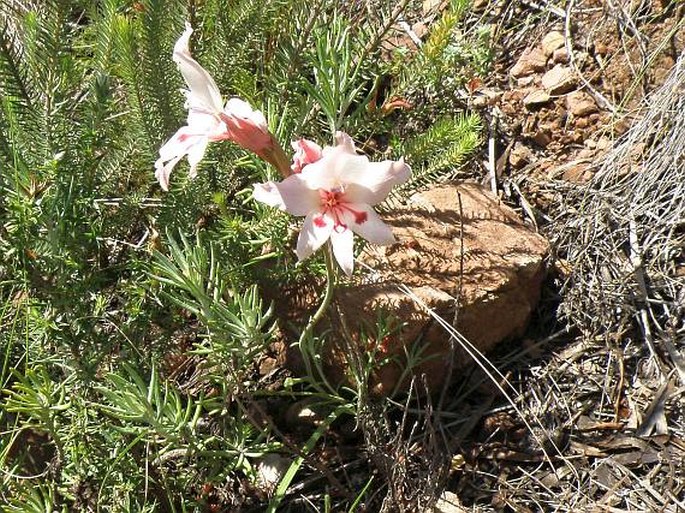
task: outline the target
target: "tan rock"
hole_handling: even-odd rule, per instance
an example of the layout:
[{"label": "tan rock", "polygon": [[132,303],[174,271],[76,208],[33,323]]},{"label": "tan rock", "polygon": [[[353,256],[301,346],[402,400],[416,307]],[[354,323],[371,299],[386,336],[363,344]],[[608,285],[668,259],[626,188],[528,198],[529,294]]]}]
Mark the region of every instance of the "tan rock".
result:
[{"label": "tan rock", "polygon": [[510,75],[514,78],[519,78],[536,72],[545,71],[547,59],[542,50],[535,48],[527,48],[519,58],[515,65],[510,69]]},{"label": "tan rock", "polygon": [[567,110],[577,117],[585,116],[598,111],[598,107],[593,97],[587,93],[582,91],[574,91],[567,96],[566,99]]},{"label": "tan rock", "polygon": [[499,90],[484,87],[480,88],[472,100],[471,106],[475,108],[482,108],[488,106],[496,105],[504,93]]},{"label": "tan rock", "polygon": [[473,98],[470,106],[474,109],[482,109],[491,105],[491,103],[487,96],[480,95]]},{"label": "tan rock", "polygon": [[279,482],[291,464],[291,461],[287,458],[278,454],[272,453],[265,455],[258,459],[256,470],[256,485],[260,490],[269,495],[273,494]]},{"label": "tan rock", "polygon": [[596,150],[587,148],[582,148],[584,149],[580,150],[576,156],[578,160],[589,159],[593,159],[596,155]]},{"label": "tan rock", "polygon": [[533,76],[523,76],[525,77],[518,78],[516,81],[516,86],[519,88],[528,88],[533,85],[537,77]]},{"label": "tan rock", "polygon": [[439,8],[440,4],[442,3],[441,0],[424,0],[422,4],[422,6],[423,14],[426,15]]},{"label": "tan rock", "polygon": [[552,59],[554,63],[567,64],[570,60],[568,51],[565,47],[561,47],[554,51],[552,55]]},{"label": "tan rock", "polygon": [[547,147],[552,141],[552,138],[548,130],[543,129],[539,129],[534,132],[531,138],[537,145],[543,148]]},{"label": "tan rock", "polygon": [[604,43],[600,41],[595,41],[594,45],[594,49],[595,53],[604,56],[608,55],[610,52],[609,47]]},{"label": "tan rock", "polygon": [[296,431],[309,429],[314,426],[318,426],[324,421],[326,414],[320,403],[311,398],[306,398],[290,405],[286,411],[285,416],[285,421],[289,428]]},{"label": "tan rock", "polygon": [[572,131],[567,134],[567,140],[569,140],[574,143],[579,144],[583,144],[585,139],[586,135],[584,132],[580,131]]},{"label": "tan rock", "polygon": [[575,121],[575,127],[579,129],[583,129],[587,128],[590,124],[589,120],[586,118],[580,118]]},{"label": "tan rock", "polygon": [[537,106],[543,105],[549,102],[551,98],[549,93],[544,90],[534,90],[527,95],[523,100],[524,105],[529,108],[539,107]]},{"label": "tan rock", "polygon": [[455,493],[445,490],[433,508],[433,513],[467,513],[467,510],[463,507],[459,498]]},{"label": "tan rock", "polygon": [[612,144],[611,140],[609,138],[602,136],[597,142],[597,149],[600,150],[605,150],[611,146]]},{"label": "tan rock", "polygon": [[509,162],[511,166],[515,169],[519,169],[526,165],[534,160],[534,156],[531,150],[526,146],[520,142],[516,142],[511,151],[509,155]]},{"label": "tan rock", "polygon": [[417,22],[411,26],[411,30],[413,31],[418,38],[422,39],[428,32],[428,28],[426,24],[426,23],[419,21],[421,22]]},{"label": "tan rock", "polygon": [[593,175],[590,164],[583,162],[584,163],[579,163],[567,169],[564,173],[562,177],[565,181],[568,181],[573,183],[582,184],[587,183],[591,179]]},{"label": "tan rock", "polygon": [[[425,375],[430,390],[437,391],[445,384],[451,357],[457,370],[472,360],[460,346],[451,354],[449,334],[418,304],[398,288],[398,284],[404,284],[430,309],[451,325],[455,319],[455,306],[459,304],[456,327],[475,347],[484,352],[505,340],[522,335],[538,300],[545,271],[544,260],[549,248],[547,241],[524,225],[516,213],[478,184],[445,185],[414,196],[410,204],[383,215],[384,220],[393,227],[398,243],[390,247],[369,247],[361,258],[375,273],[361,281],[338,290],[337,302],[341,316],[331,316],[332,333],[346,333],[365,345],[364,354],[375,350],[377,362],[385,358],[386,363],[378,366],[371,383],[372,391],[382,395],[390,394],[396,386],[407,387],[408,381],[404,372],[407,353],[421,354],[421,363],[413,372]],[[349,337],[331,337],[324,358],[335,380],[349,374]],[[381,340],[360,339],[359,333],[373,333],[381,311],[397,329]]]},{"label": "tan rock", "polygon": [[560,32],[555,30],[548,33],[542,40],[541,45],[543,53],[548,57],[552,55],[554,51],[564,46],[565,44],[565,36]]},{"label": "tan rock", "polygon": [[592,59],[589,53],[584,51],[574,52],[574,60],[576,64],[579,68],[581,68],[588,63],[592,61]]},{"label": "tan rock", "polygon": [[555,95],[567,93],[575,87],[576,83],[576,77],[574,72],[569,67],[559,64],[558,64],[544,74],[541,80],[542,85],[550,94]]}]

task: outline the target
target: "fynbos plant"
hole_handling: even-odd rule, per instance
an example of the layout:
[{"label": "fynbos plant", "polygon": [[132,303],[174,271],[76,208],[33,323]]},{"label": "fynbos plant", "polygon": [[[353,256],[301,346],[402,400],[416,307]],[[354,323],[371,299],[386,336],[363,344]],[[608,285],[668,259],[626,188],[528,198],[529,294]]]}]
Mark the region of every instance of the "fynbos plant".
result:
[{"label": "fynbos plant", "polygon": [[[400,12],[388,1],[367,17],[354,15],[357,6],[314,0],[205,0],[196,3],[177,0],[22,0],[0,3],[0,396],[0,503],[9,511],[165,511],[262,510],[269,499],[273,510],[293,497],[291,483],[344,413],[356,415],[357,392],[324,382],[322,348],[331,335],[316,325],[330,308],[334,292],[355,270],[355,241],[389,245],[395,237],[381,219],[388,195],[401,196],[451,170],[477,146],[477,119],[452,116],[429,132],[404,123],[398,114],[373,108],[381,82],[400,78],[381,57],[380,43]],[[308,302],[321,301],[313,316],[293,319],[296,337],[310,371],[304,379],[291,378],[277,363],[270,373],[262,366],[281,340],[266,294],[268,286],[306,281],[316,284]],[[322,424],[285,434],[278,411],[304,396],[324,405]],[[279,452],[292,465],[275,491],[257,490],[259,458]],[[350,490],[331,510],[355,510],[360,490]],[[359,384],[377,361],[369,358],[360,363]],[[304,218],[299,237],[293,232],[294,216]],[[331,498],[322,494],[316,507],[323,509]],[[173,169],[188,169],[190,180]],[[425,80],[418,72],[411,85]]]}]

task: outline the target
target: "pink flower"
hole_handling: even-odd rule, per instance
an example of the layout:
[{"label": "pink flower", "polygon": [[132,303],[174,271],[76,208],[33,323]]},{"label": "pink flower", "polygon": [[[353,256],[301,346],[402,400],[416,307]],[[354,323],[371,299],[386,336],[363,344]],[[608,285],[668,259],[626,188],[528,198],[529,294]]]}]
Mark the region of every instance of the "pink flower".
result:
[{"label": "pink flower", "polygon": [[345,273],[351,276],[353,269],[353,232],[374,244],[387,245],[396,242],[391,229],[382,221],[371,207],[383,201],[394,186],[407,180],[412,172],[402,159],[396,161],[370,162],[366,156],[357,155],[352,139],[347,134],[336,132],[336,146],[323,148],[321,158],[303,167],[300,173],[293,174],[281,182],[270,182],[255,185],[253,195],[255,199],[298,216],[305,216],[304,224],[298,238],[296,252],[300,260],[306,259],[327,241],[331,241],[334,256]]},{"label": "pink flower", "polygon": [[261,111],[255,110],[246,102],[237,98],[231,98],[226,104],[224,111],[218,115],[227,128],[230,135],[230,139],[240,146],[253,152],[259,156],[264,157],[263,152],[268,148],[272,146],[272,136],[268,129],[267,123],[265,118]]},{"label": "pink flower", "polygon": [[300,173],[303,167],[309,164],[317,161],[323,157],[322,148],[316,143],[306,139],[302,138],[297,141],[292,141],[292,146],[295,151],[291,168],[294,173]]},{"label": "pink flower", "polygon": [[173,52],[173,59],[177,64],[189,88],[185,93],[188,112],[187,125],[179,129],[162,147],[159,152],[160,157],[155,163],[155,174],[163,190],[168,190],[170,173],[181,158],[187,155],[190,166],[189,176],[195,177],[197,166],[204,155],[208,142],[229,139],[229,132],[219,116],[223,109],[222,97],[214,80],[192,57],[189,50],[189,40],[193,30],[188,23],[186,29],[176,43]]},{"label": "pink flower", "polygon": [[179,129],[162,147],[159,152],[159,159],[155,162],[156,176],[163,190],[168,190],[170,172],[186,154],[190,165],[190,178],[196,177],[197,166],[204,155],[209,142],[225,140],[230,140],[251,151],[272,164],[286,177],[291,173],[285,154],[269,131],[263,113],[255,110],[246,102],[237,98],[232,98],[224,105],[219,89],[210,74],[192,58],[189,48],[189,41],[193,30],[187,22],[186,29],[176,43],[173,52],[173,57],[187,85],[185,107],[188,111],[187,125]]}]

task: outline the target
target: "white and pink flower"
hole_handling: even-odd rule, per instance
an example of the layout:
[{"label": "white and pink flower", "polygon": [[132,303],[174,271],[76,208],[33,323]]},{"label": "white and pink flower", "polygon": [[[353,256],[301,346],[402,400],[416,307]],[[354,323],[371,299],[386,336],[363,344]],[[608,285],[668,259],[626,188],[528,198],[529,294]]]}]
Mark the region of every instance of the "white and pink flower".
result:
[{"label": "white and pink flower", "polygon": [[254,109],[246,102],[238,98],[232,98],[227,101],[223,112],[219,113],[219,116],[227,128],[230,140],[242,147],[253,152],[262,158],[265,158],[265,151],[273,146],[273,140],[268,128],[267,122],[262,112]]},{"label": "white and pink flower", "polygon": [[186,155],[190,166],[189,176],[196,177],[197,167],[204,155],[208,144],[215,141],[230,140],[276,166],[283,176],[289,176],[290,170],[286,156],[268,129],[265,117],[260,111],[254,109],[246,102],[237,98],[231,98],[224,104],[217,85],[211,75],[190,55],[189,42],[193,30],[187,22],[186,28],[174,46],[173,57],[187,85],[185,107],[188,111],[187,125],[179,129],[159,150],[159,159],[155,162],[156,176],[163,190],[168,190],[170,173],[179,161]]},{"label": "white and pink flower", "polygon": [[[354,262],[353,249],[353,232],[374,244],[387,245],[394,243],[395,239],[389,226],[381,220],[372,207],[384,200],[394,186],[407,181],[412,171],[402,159],[395,161],[370,162],[366,156],[357,154],[352,140],[346,133],[336,132],[336,146],[323,148],[320,153],[320,158],[316,158],[315,143],[306,144],[298,161],[297,154],[293,170],[300,167],[300,171],[279,182],[269,182],[255,185],[253,195],[255,199],[298,216],[305,216],[304,224],[298,238],[296,252],[300,260],[308,258],[327,241],[331,241],[334,256],[346,275],[352,275]],[[308,155],[306,148],[313,149]]]},{"label": "white and pink flower", "polygon": [[293,157],[293,163],[291,168],[294,173],[300,173],[303,167],[309,164],[317,161],[322,158],[323,155],[321,146],[314,142],[303,138],[292,142],[292,146],[295,153]]}]

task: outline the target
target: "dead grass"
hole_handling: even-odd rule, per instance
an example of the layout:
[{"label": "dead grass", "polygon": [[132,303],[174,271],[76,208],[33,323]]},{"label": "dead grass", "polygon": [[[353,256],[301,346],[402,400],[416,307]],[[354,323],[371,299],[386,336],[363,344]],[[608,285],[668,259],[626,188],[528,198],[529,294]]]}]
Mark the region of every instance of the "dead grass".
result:
[{"label": "dead grass", "polygon": [[[517,401],[526,418],[537,419],[563,450],[564,464],[555,472],[540,459],[529,458],[539,452],[526,434],[519,433],[521,422],[508,406],[486,416],[485,424],[498,425],[473,445],[477,457],[457,483],[458,494],[473,511],[685,511],[683,464],[685,460],[683,401],[685,378],[682,349],[685,345],[683,310],[685,303],[685,125],[685,57],[681,55],[664,84],[632,104],[632,115],[637,121],[594,166],[596,173],[589,184],[581,186],[565,182],[524,179],[525,189],[539,191],[553,199],[546,213],[551,221],[544,229],[553,241],[559,258],[559,320],[576,337],[571,343],[536,361],[519,360],[513,383],[521,389]],[[658,41],[653,31],[650,40],[643,35],[654,28],[643,24],[649,17],[644,4],[607,2],[623,42],[632,37],[641,40],[640,51],[625,54],[632,61],[629,91],[647,93],[643,78],[652,75],[658,53],[682,25],[666,26]]]},{"label": "dead grass", "polygon": [[[556,246],[555,284],[541,312],[546,321],[531,332],[530,339],[512,353],[490,357],[498,372],[473,371],[449,392],[450,401],[425,414],[432,422],[421,427],[444,438],[451,457],[446,488],[458,496],[461,503],[443,511],[557,511],[562,512],[685,511],[685,361],[682,353],[685,343],[685,57],[681,55],[667,74],[663,56],[683,45],[674,39],[684,28],[679,6],[664,1],[659,15],[653,2],[569,2],[555,6],[545,2],[491,2],[480,16],[483,22],[494,13],[503,46],[512,50],[511,63],[525,46],[539,39],[553,22],[559,24],[586,46],[611,27],[621,48],[613,57],[626,68],[621,95],[598,75],[586,77],[608,100],[616,117],[631,125],[593,165],[594,177],[585,185],[518,175],[516,182],[524,192],[554,199],[544,204],[543,229]],[[502,400],[501,390],[486,383],[495,381],[513,397],[511,403]],[[399,472],[389,482],[407,483],[408,472]],[[521,11],[535,14],[524,21],[514,21]],[[597,71],[609,70],[609,62],[598,63]],[[425,437],[424,443],[434,448],[435,438]],[[412,486],[421,487],[417,474]]]}]

